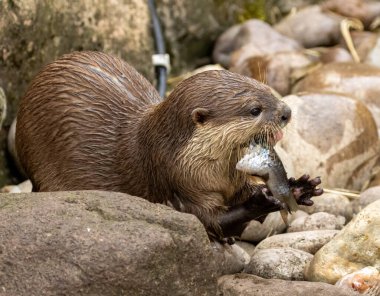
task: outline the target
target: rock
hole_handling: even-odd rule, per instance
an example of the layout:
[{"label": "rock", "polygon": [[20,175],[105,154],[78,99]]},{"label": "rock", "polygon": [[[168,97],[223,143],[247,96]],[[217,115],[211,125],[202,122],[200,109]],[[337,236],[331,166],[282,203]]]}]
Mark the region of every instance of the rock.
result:
[{"label": "rock", "polygon": [[302,47],[297,42],[282,35],[277,32],[264,22],[259,20],[249,20],[241,25],[232,27],[219,37],[215,45],[213,52],[213,60],[225,67],[230,67],[239,65],[249,57],[266,54],[272,54],[277,52],[298,50]]},{"label": "rock", "polygon": [[330,46],[338,43],[340,35],[340,21],[344,18],[337,15],[324,13],[319,5],[314,5],[302,9],[295,13],[288,16],[275,25],[274,29],[284,35],[297,41],[302,45],[307,48],[323,46]]},{"label": "rock", "polygon": [[[380,52],[380,35],[377,33],[365,31],[354,31],[350,33],[353,44],[355,50],[360,60],[360,62],[378,67],[380,67],[379,50]],[[347,47],[346,40],[342,39],[340,42],[343,46]]]},{"label": "rock", "polygon": [[376,163],[374,167],[372,169],[371,173],[371,177],[368,181],[368,185],[363,187],[365,188],[363,189],[367,189],[373,187],[380,186],[380,158],[378,158]]},{"label": "rock", "polygon": [[341,216],[345,217],[346,221],[350,221],[352,219],[353,213],[352,207],[348,198],[343,195],[341,195],[330,193],[325,193],[322,195],[317,197],[313,197],[314,204],[309,207],[302,206],[301,208],[307,213],[312,214],[320,212],[325,212],[337,216]]},{"label": "rock", "polygon": [[238,241],[237,239],[236,243],[237,245],[247,252],[250,257],[251,257],[254,252],[255,248],[255,247],[256,246],[251,243],[243,241]]},{"label": "rock", "polygon": [[263,249],[282,248],[292,248],[314,254],[323,246],[330,241],[333,237],[340,232],[337,230],[315,230],[311,231],[307,231],[280,234],[273,236],[267,238],[259,243],[256,247],[255,252]]},{"label": "rock", "polygon": [[17,185],[9,185],[5,186],[2,188],[0,190],[1,193],[23,193],[32,192],[32,188],[33,186],[30,180],[27,180]]},{"label": "rock", "polygon": [[331,92],[336,92],[345,94],[365,104],[375,120],[380,135],[380,100],[378,100],[380,93],[380,68],[366,64],[356,63],[331,63],[323,66],[313,72],[295,86],[292,92],[322,92],[326,91]]},{"label": "rock", "polygon": [[304,280],[303,272],[306,265],[308,263],[313,259],[313,255],[303,251],[291,248],[280,248],[276,249],[264,249],[256,251],[251,258],[250,262],[245,269],[245,272],[269,279],[274,278],[286,280]]},{"label": "rock", "polygon": [[380,200],[372,203],[365,208],[348,224],[343,229],[340,233],[316,253],[305,274],[307,280],[314,281],[321,281],[333,284],[342,277],[347,274],[361,269],[367,266],[372,266],[378,269],[380,268],[380,258],[379,254],[380,244],[380,217],[379,213],[380,209]]},{"label": "rock", "polygon": [[326,296],[354,296],[353,293],[326,283],[317,283],[301,281],[288,281],[276,279],[263,279],[257,276],[242,273],[242,274],[229,275],[223,276],[218,279],[218,296],[290,296],[288,295],[297,296],[311,295]]},{"label": "rock", "polygon": [[[377,179],[373,179],[369,185],[373,184],[373,187],[368,187],[365,191],[361,192],[359,198],[355,199],[351,202],[354,214],[355,213],[356,214],[362,210],[365,207],[371,203],[375,201],[380,199],[380,183],[378,184],[376,183]],[[380,177],[380,172],[379,170],[378,177]]]},{"label": "rock", "polygon": [[120,193],[93,191],[63,192],[22,194],[0,194],[0,227],[1,254],[0,269],[0,290],[7,295],[46,295],[54,293],[70,295],[215,295],[217,270],[207,235],[203,226],[195,216],[178,212],[159,204],[154,204],[139,198]]},{"label": "rock", "polygon": [[293,221],[290,225],[287,230],[288,233],[293,232],[299,232],[313,230],[338,230],[342,229],[345,223],[345,218],[342,216],[337,216],[327,213],[323,212],[319,212],[306,217],[301,217]]},{"label": "rock", "polygon": [[275,24],[285,16],[308,6],[322,2],[324,0],[266,0],[266,13],[267,19],[271,24]]},{"label": "rock", "polygon": [[344,288],[350,291],[355,292],[360,294],[371,295],[379,295],[380,289],[380,273],[376,268],[372,267],[366,267],[360,270],[346,275],[336,282],[335,286]]},{"label": "rock", "polygon": [[303,217],[308,217],[309,215],[309,214],[302,210],[298,210],[295,212],[290,214],[288,218],[288,222],[289,224],[296,220],[297,219]]},{"label": "rock", "polygon": [[237,273],[242,271],[249,262],[251,257],[243,248],[236,244],[231,245],[227,244],[222,245],[217,242],[212,242],[212,248],[214,255],[215,260],[218,265],[219,274],[232,274]]},{"label": "rock", "polygon": [[198,68],[194,70],[175,77],[170,77],[167,82],[169,90],[168,92],[171,92],[179,83],[188,78],[192,76],[206,71],[221,70],[225,70],[223,67],[218,64],[210,64]]},{"label": "rock", "polygon": [[362,208],[364,208],[370,204],[378,200],[380,200],[380,186],[376,186],[368,189],[361,193],[360,196],[359,201],[361,209]]},{"label": "rock", "polygon": [[380,15],[380,3],[372,1],[360,0],[328,0],[321,4],[323,10],[327,10],[349,18],[353,18],[358,19],[362,22],[368,27],[375,18]]},{"label": "rock", "polygon": [[259,242],[265,238],[269,236],[284,232],[286,228],[285,224],[281,217],[280,212],[273,212],[268,215],[265,219],[263,223],[254,220],[250,221],[248,225],[244,230],[240,239],[252,242]]},{"label": "rock", "polygon": [[[360,190],[367,181],[371,173],[371,169],[376,161],[378,153],[378,138],[377,129],[373,117],[365,105],[355,99],[343,94],[311,92],[287,96],[282,99],[291,107],[293,120],[288,124],[283,138],[276,146],[276,150],[280,155],[281,159],[288,159],[284,163],[285,169],[294,173],[296,177],[307,173],[313,176],[321,176],[322,186],[328,188],[345,188],[351,190]],[[314,75],[317,70],[305,78],[305,80]]]},{"label": "rock", "polygon": [[283,96],[290,93],[292,84],[298,77],[296,77],[295,73],[301,71],[302,69],[306,69],[312,65],[312,60],[302,52],[288,51],[290,52],[283,52],[265,55],[250,57],[235,67],[230,68],[231,71],[250,77],[267,84]]},{"label": "rock", "polygon": [[241,23],[231,27],[218,37],[213,50],[212,57],[213,62],[217,63],[226,68],[230,67],[230,56],[233,51],[237,49],[237,45],[235,44],[234,40],[238,39],[239,33],[242,27]]},{"label": "rock", "polygon": [[320,61],[324,64],[336,62],[353,62],[353,59],[350,53],[344,48],[335,46],[335,47],[324,48],[316,49],[316,50],[320,52],[320,58],[319,56]]}]

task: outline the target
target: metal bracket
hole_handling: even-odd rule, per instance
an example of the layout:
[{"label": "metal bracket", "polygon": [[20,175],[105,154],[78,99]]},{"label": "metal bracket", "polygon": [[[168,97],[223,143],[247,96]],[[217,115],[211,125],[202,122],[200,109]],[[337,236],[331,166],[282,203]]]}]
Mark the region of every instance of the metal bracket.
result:
[{"label": "metal bracket", "polygon": [[161,66],[166,68],[168,74],[169,73],[170,73],[171,68],[170,63],[170,58],[169,54],[153,54],[152,57],[152,62],[155,67],[157,66]]}]

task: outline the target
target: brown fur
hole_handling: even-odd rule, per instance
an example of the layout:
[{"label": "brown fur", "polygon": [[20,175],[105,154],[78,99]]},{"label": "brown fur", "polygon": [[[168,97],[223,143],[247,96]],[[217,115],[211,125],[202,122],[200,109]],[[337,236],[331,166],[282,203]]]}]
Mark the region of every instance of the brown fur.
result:
[{"label": "brown fur", "polygon": [[[145,198],[153,202],[171,204],[179,210],[196,214],[208,229],[218,232],[218,216],[230,207],[248,199],[254,189],[245,176],[235,169],[236,163],[242,155],[242,150],[256,134],[270,139],[283,123],[281,117],[287,106],[272,95],[270,89],[257,81],[226,71],[208,71],[191,77],[180,84],[166,100],[162,101],[153,86],[125,62],[105,54],[93,52],[71,53],[45,67],[34,79],[21,103],[18,115],[16,138],[17,151],[22,164],[37,191],[80,190],[92,189],[124,192]],[[193,111],[199,107],[205,112],[202,120],[194,119]],[[253,107],[261,107],[264,111],[255,118],[249,113]]]}]

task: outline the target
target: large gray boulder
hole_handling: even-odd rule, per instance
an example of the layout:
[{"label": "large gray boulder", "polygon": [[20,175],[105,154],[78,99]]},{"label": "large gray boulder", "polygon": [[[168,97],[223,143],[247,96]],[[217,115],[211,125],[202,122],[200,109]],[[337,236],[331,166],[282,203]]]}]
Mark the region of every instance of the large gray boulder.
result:
[{"label": "large gray boulder", "polygon": [[203,226],[195,216],[178,212],[159,204],[150,203],[142,199],[119,193],[86,191],[74,192],[0,194],[0,294],[5,295],[163,295],[215,295],[217,274],[208,238]]}]

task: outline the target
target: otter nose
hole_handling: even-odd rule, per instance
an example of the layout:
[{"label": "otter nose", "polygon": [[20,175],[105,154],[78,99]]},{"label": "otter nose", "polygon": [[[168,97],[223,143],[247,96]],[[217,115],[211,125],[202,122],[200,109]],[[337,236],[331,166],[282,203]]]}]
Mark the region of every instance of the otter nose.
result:
[{"label": "otter nose", "polygon": [[283,127],[290,121],[291,117],[291,109],[285,104],[284,104],[282,109],[280,113],[280,125]]}]

